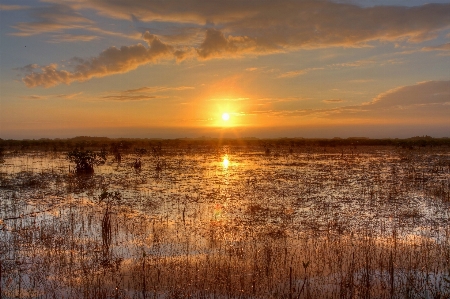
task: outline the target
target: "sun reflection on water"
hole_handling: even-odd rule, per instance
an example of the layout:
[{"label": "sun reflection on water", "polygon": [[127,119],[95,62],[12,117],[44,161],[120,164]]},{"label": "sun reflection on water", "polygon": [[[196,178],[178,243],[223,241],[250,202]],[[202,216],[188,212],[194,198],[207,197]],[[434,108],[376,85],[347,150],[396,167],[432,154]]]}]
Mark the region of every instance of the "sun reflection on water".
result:
[{"label": "sun reflection on water", "polygon": [[223,158],[222,164],[224,169],[226,169],[224,170],[228,169],[229,163],[228,155],[225,155]]}]

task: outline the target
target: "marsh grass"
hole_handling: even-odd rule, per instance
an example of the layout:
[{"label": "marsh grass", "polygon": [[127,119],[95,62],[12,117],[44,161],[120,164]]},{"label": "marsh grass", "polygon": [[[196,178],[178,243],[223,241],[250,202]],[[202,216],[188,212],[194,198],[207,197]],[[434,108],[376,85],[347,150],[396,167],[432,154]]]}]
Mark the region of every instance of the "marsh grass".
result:
[{"label": "marsh grass", "polygon": [[[450,170],[444,167],[449,160],[448,151],[397,151],[390,148],[366,148],[347,153],[338,149],[294,149],[274,146],[248,149],[236,147],[175,149],[160,146],[138,153],[144,164],[139,173],[131,166],[137,153],[122,154],[120,166],[112,161],[98,167],[95,175],[81,176],[68,172],[68,161],[51,153],[46,156],[30,153],[21,155],[7,153],[1,167],[0,254],[2,298],[448,298],[450,294],[450,218],[448,200]],[[225,169],[221,162],[224,154],[231,160]]]}]

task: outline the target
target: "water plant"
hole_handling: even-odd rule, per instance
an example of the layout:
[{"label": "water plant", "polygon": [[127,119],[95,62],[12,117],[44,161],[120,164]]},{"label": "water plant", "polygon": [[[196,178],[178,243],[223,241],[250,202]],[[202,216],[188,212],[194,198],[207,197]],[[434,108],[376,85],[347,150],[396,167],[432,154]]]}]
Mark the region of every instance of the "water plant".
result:
[{"label": "water plant", "polygon": [[84,150],[75,149],[67,153],[67,158],[70,162],[75,163],[75,172],[78,174],[94,174],[94,167],[105,163],[106,158],[106,154],[103,152],[99,154],[89,150],[82,151]]},{"label": "water plant", "polygon": [[119,191],[112,192],[108,192],[105,188],[98,197],[98,203],[105,206],[101,224],[102,247],[103,261],[104,264],[109,264],[109,260],[111,243],[112,238],[111,223],[111,216],[113,208],[119,206],[122,201],[122,197]]}]

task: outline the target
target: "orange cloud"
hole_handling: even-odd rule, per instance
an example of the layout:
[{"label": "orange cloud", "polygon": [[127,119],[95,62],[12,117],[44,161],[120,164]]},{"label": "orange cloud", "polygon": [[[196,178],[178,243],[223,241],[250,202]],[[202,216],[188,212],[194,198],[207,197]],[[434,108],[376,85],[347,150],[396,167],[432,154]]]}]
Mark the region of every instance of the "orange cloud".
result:
[{"label": "orange cloud", "polygon": [[8,11],[17,10],[21,10],[29,8],[29,6],[17,5],[10,5],[0,4],[0,11]]},{"label": "orange cloud", "polygon": [[134,93],[150,93],[168,91],[174,91],[191,90],[196,88],[190,86],[186,86],[170,87],[161,86],[156,86],[152,87],[142,87],[137,89],[133,89],[122,91],[122,93],[127,93],[125,94]]},{"label": "orange cloud", "polygon": [[141,87],[141,88],[118,91],[117,94],[104,96],[101,98],[104,100],[120,101],[124,102],[137,101],[143,101],[152,100],[158,98],[163,98],[167,96],[155,95],[149,95],[156,93],[161,93],[173,91],[181,91],[194,89],[194,87],[184,86],[169,87],[161,86],[146,87]]},{"label": "orange cloud", "polygon": [[356,106],[351,106],[338,108],[330,112],[336,117],[347,117],[351,115],[357,116],[363,118],[368,118],[372,117],[384,119],[408,119],[412,121],[416,121],[420,119],[427,119],[432,122],[439,121],[443,121],[450,126],[448,115],[450,115],[450,81],[428,81],[418,83],[414,85],[398,87],[387,91],[374,98],[371,102]]},{"label": "orange cloud", "polygon": [[256,41],[252,39],[245,36],[232,37],[232,36],[225,37],[225,36],[221,31],[211,28],[206,31],[206,36],[203,42],[197,50],[198,54],[200,58],[205,58],[221,56],[226,55],[237,55],[242,54],[246,52],[255,51],[257,45]]},{"label": "orange cloud", "polygon": [[321,102],[328,103],[341,103],[345,101],[341,99],[326,99],[328,100],[324,100]]},{"label": "orange cloud", "polygon": [[444,44],[435,46],[426,47],[422,48],[422,50],[427,51],[450,51],[450,43],[448,43]]},{"label": "orange cloud", "polygon": [[35,95],[21,96],[21,98],[28,100],[46,100],[54,98],[61,99],[72,99],[77,97],[81,95],[83,93],[81,92],[77,93],[67,94],[59,94],[41,95]]},{"label": "orange cloud", "polygon": [[49,42],[53,43],[70,42],[86,42],[94,40],[98,38],[98,36],[92,35],[83,35],[67,34],[63,34],[61,35],[55,35],[51,41]]},{"label": "orange cloud", "polygon": [[120,48],[111,47],[101,52],[99,56],[87,60],[77,59],[78,63],[73,71],[59,70],[57,64],[52,64],[41,68],[41,72],[35,72],[35,67],[31,68],[34,70],[23,78],[23,82],[29,87],[34,87],[38,86],[49,87],[62,83],[69,84],[75,81],[83,81],[95,77],[101,77],[114,74],[127,72],[145,64],[157,61],[159,59],[173,57],[171,47],[162,43],[158,38],[153,38],[152,41],[148,40],[150,47],[148,48],[141,44],[130,46],[124,46]]},{"label": "orange cloud", "polygon": [[324,68],[322,67],[318,68],[309,68],[301,70],[287,72],[282,74],[277,77],[281,78],[291,78],[306,74],[312,71],[320,70],[324,70]]},{"label": "orange cloud", "polygon": [[61,32],[65,30],[76,29],[84,29],[93,23],[93,22],[68,6],[63,4],[56,4],[49,7],[31,9],[33,17],[36,21],[28,22],[20,22],[12,27],[19,31],[11,34],[11,35],[20,36],[29,36],[49,32]]},{"label": "orange cloud", "polygon": [[[380,94],[370,102],[360,105],[346,106],[328,109],[291,109],[287,110],[270,108],[266,110],[262,109],[256,109],[247,113],[250,114],[263,114],[273,116],[277,116],[296,117],[300,116],[323,119],[334,120],[340,120],[344,122],[348,122],[352,119],[358,119],[362,120],[377,119],[396,121],[400,119],[407,119],[410,121],[425,119],[432,122],[442,122],[450,126],[448,115],[450,115],[450,81],[427,81],[408,86],[403,86],[392,89]],[[342,100],[325,100],[322,102],[331,103],[338,103]]]},{"label": "orange cloud", "polygon": [[376,108],[382,108],[405,107],[415,105],[430,105],[450,103],[450,81],[428,81],[424,82],[421,82],[414,85],[395,88],[379,95],[371,102],[366,105]]},{"label": "orange cloud", "polygon": [[101,98],[105,100],[119,101],[123,102],[138,101],[143,101],[152,100],[159,97],[155,96],[137,95],[136,95],[115,95],[111,96],[105,96]]}]

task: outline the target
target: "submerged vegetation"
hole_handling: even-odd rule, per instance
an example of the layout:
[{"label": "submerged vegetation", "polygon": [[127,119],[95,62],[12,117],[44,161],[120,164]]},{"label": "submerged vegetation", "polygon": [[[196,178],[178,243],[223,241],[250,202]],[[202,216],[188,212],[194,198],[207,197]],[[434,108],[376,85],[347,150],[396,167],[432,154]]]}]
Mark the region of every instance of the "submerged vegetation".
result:
[{"label": "submerged vegetation", "polygon": [[443,138],[437,142],[425,138],[425,144],[405,141],[384,145],[363,145],[364,140],[270,140],[96,140],[82,139],[75,142],[49,141],[48,146],[1,141],[3,162],[0,166],[0,236],[1,298],[450,298],[450,148]]}]

